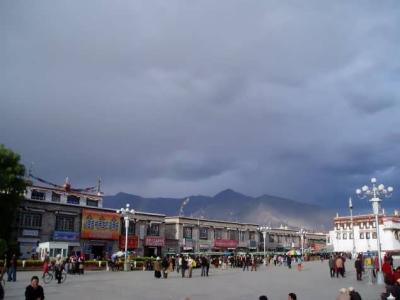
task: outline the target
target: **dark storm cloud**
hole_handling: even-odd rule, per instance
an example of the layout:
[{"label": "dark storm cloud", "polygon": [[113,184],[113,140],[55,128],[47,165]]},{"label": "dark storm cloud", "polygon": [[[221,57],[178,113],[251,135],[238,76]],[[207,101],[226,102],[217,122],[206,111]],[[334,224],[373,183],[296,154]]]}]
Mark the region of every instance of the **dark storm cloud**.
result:
[{"label": "dark storm cloud", "polygon": [[400,75],[400,4],[396,1],[351,3],[347,2],[223,1],[119,1],[111,3],[107,1],[43,1],[27,2],[10,0],[0,2],[0,71],[0,141],[22,154],[25,163],[35,162],[34,171],[41,176],[60,182],[68,175],[76,186],[93,184],[98,176],[102,176],[106,193],[125,191],[144,195],[183,196],[190,194],[213,194],[228,187],[252,195],[270,193],[306,201],[329,202],[340,197],[344,199],[373,175],[395,186],[400,181],[398,158]]}]

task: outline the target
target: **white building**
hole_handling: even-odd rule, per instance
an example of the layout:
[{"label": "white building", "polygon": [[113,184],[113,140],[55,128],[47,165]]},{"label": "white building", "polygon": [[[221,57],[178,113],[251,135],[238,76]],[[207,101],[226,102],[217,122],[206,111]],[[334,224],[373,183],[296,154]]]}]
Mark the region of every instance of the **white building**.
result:
[{"label": "white building", "polygon": [[[352,252],[354,246],[357,253],[371,251],[377,251],[377,241],[375,217],[372,213],[367,215],[358,215],[353,217],[354,228],[352,227],[350,215],[341,217],[337,216],[334,219],[334,230],[330,230],[326,245],[331,246],[335,252]],[[400,217],[396,211],[395,214],[390,216],[383,214],[379,215],[379,229],[381,245],[381,248],[383,252],[400,250]]]}]

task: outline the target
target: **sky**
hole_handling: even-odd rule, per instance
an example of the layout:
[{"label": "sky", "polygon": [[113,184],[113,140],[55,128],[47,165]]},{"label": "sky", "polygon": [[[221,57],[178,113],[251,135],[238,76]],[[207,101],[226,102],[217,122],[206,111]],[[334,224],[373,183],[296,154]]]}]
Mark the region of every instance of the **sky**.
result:
[{"label": "sky", "polygon": [[[2,0],[0,5],[0,142],[20,154],[28,168],[33,162],[33,174],[61,184],[68,175],[74,187],[95,185],[98,175],[102,178],[104,192],[109,195],[122,191],[145,196],[167,196],[182,197],[195,194],[212,195],[228,188],[253,196],[268,194],[329,206],[345,203],[358,187],[368,183],[373,176],[385,184],[400,189],[400,1],[394,1],[207,1],[151,1],[102,1],[32,1]],[[390,202],[400,198],[395,192]]]}]

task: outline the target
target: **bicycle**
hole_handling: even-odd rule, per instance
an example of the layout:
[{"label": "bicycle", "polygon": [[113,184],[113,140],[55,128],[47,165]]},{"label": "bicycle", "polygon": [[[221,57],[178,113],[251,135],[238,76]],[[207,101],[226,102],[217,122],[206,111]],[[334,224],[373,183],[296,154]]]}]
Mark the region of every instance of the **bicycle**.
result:
[{"label": "bicycle", "polygon": [[[48,284],[49,283],[55,278],[55,269],[53,266],[50,270],[43,275],[43,279],[44,283]],[[61,273],[61,283],[64,283],[67,277],[67,274],[64,269],[63,269]]]}]

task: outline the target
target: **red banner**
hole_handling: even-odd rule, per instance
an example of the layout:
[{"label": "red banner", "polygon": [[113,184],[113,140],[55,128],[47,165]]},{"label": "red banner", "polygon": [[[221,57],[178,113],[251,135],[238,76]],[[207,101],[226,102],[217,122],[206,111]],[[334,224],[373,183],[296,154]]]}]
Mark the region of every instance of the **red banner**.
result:
[{"label": "red banner", "polygon": [[221,240],[215,240],[215,244],[214,245],[215,247],[228,248],[236,248],[239,241],[235,240],[219,239]]},{"label": "red banner", "polygon": [[[136,235],[128,235],[128,249],[138,248],[138,236]],[[125,247],[125,236],[123,235],[120,236],[119,245],[120,249],[124,249]]]},{"label": "red banner", "polygon": [[145,238],[144,244],[145,242],[145,246],[148,246],[161,247],[165,245],[165,239],[163,237],[159,237],[147,236]]}]

